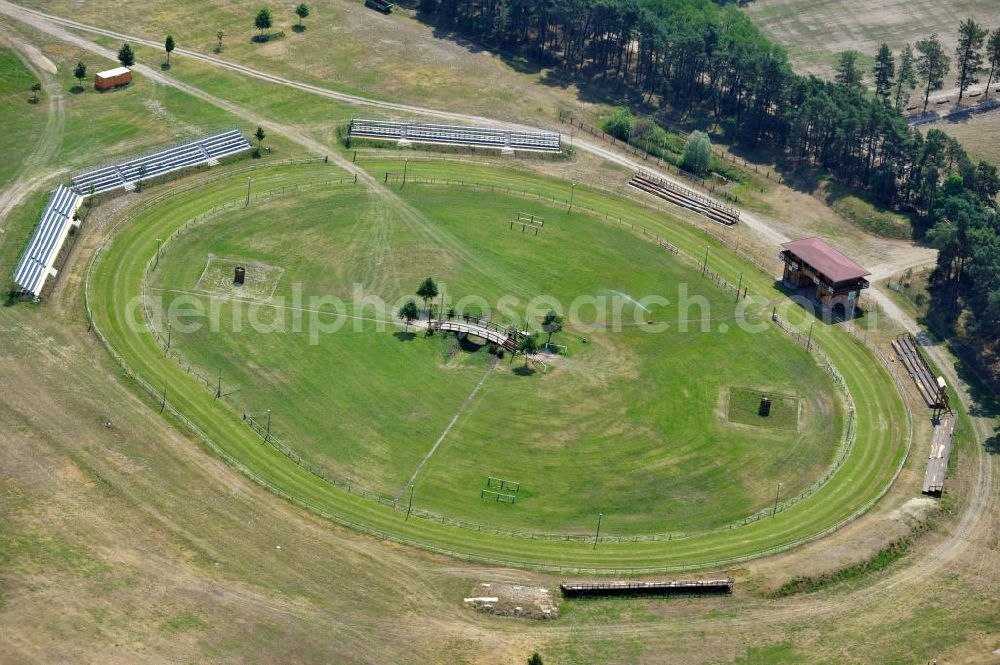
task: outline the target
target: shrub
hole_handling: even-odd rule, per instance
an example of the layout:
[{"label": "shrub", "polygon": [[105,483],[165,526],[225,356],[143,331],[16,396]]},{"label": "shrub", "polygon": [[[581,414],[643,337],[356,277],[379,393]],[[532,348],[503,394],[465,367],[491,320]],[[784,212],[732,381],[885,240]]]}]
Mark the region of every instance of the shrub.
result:
[{"label": "shrub", "polygon": [[682,163],[684,169],[698,176],[703,176],[707,173],[712,157],[710,140],[706,133],[696,131],[691,133],[684,148]]},{"label": "shrub", "polygon": [[619,108],[603,123],[602,128],[605,132],[621,140],[627,140],[631,133],[634,121],[634,117],[629,109],[623,107]]}]

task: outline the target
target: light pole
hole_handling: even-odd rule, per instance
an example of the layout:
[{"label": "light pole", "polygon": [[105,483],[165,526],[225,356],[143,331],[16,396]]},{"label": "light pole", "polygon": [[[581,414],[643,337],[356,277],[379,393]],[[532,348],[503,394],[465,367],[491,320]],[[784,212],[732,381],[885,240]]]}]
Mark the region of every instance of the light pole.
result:
[{"label": "light pole", "polygon": [[162,241],[160,237],[156,239],[157,245],[156,256],[154,265],[154,269],[158,267],[159,257],[160,259],[161,245]]},{"label": "light pole", "polygon": [[572,209],[574,199],[575,191],[575,187],[577,183],[576,184],[575,182],[571,184],[571,194],[569,204],[569,211],[573,210]]},{"label": "light pole", "polygon": [[777,485],[775,500],[774,505],[772,512],[772,518],[776,513],[776,511],[780,494],[781,485],[780,480]]},{"label": "light pole", "polygon": [[403,185],[405,185],[407,181],[408,159],[407,157],[404,161]]},{"label": "light pole", "polygon": [[603,513],[599,513],[599,517],[596,531],[595,535],[595,539],[593,549],[596,549],[598,543],[601,526],[603,515]]},{"label": "light pole", "polygon": [[248,207],[250,203],[251,186],[251,182],[252,178],[248,176],[248,180],[247,193],[245,207]]}]

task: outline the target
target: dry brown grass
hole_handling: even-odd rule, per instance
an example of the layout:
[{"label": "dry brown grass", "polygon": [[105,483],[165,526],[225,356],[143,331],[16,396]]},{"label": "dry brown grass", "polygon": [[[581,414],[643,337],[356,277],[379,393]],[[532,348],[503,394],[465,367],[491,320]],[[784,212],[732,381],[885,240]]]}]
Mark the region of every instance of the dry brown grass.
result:
[{"label": "dry brown grass", "polygon": [[[956,548],[940,549],[954,525],[950,517],[921,539],[902,564],[862,584],[774,602],[747,593],[798,574],[817,574],[863,558],[906,529],[895,510],[914,497],[922,469],[918,447],[892,492],[873,512],[824,541],[737,571],[737,596],[680,601],[592,602],[568,605],[559,620],[542,624],[484,616],[461,607],[461,598],[482,579],[549,586],[559,581],[545,575],[477,567],[362,537],[320,521],[243,480],[142,401],[85,328],[80,291],[82,269],[104,228],[97,217],[82,233],[50,304],[0,309],[0,646],[0,662],[158,663],[163,662],[420,662],[522,663],[536,649],[551,663],[618,662],[726,662],[753,652],[759,662],[976,662],[988,662],[998,643],[1000,529],[994,516]],[[849,227],[817,209],[812,197],[784,190],[788,200],[777,208],[787,229],[808,233],[828,229],[847,239]],[[972,485],[974,455],[969,445],[958,450],[958,469],[952,479],[953,506],[961,509]],[[906,248],[892,242],[873,245],[855,237],[858,252],[890,262]],[[547,171],[594,177],[576,163],[537,165]],[[988,509],[995,517],[1000,498],[993,492]],[[925,560],[939,562],[929,572],[916,564]],[[1000,476],[997,456],[984,461]],[[74,13],[90,6],[64,3]],[[927,425],[918,417],[918,441]],[[609,170],[609,182],[623,175]]]},{"label": "dry brown grass", "polygon": [[820,0],[756,0],[747,6],[747,13],[764,31],[787,48],[798,71],[827,76],[832,74],[836,54],[852,48],[873,59],[881,42],[886,42],[895,51],[937,32],[949,56],[954,52],[959,22],[970,16],[991,29],[1000,27],[1000,0],[950,0],[943,2],[932,0],[847,0],[839,2],[827,2]]}]

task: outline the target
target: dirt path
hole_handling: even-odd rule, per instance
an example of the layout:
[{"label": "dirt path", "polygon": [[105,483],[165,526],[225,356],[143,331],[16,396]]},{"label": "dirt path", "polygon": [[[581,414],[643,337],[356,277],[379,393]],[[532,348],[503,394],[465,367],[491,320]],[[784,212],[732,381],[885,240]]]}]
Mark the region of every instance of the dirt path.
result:
[{"label": "dirt path", "polygon": [[480,380],[463,402],[445,429],[430,449],[421,460],[407,482],[397,493],[394,498],[398,501],[402,497],[408,487],[412,487],[420,472],[453,428],[464,411],[484,384],[489,376],[495,369],[498,363],[498,359],[494,359]]},{"label": "dirt path", "polygon": [[[498,121],[480,116],[370,99],[300,82],[227,61],[221,58],[186,49],[178,48],[176,53],[262,80],[326,97],[346,104],[371,107],[465,123],[486,124],[514,129],[533,129],[523,125]],[[157,48],[162,46],[159,42],[100,28],[52,15],[20,7],[4,0],[0,0],[0,12],[61,38],[74,37],[64,30],[55,31],[56,26],[74,29]],[[573,142],[576,147],[611,162],[636,170],[650,168],[612,150],[579,137]],[[788,241],[788,237],[775,230],[751,213],[741,210],[741,220],[759,234],[773,244]],[[681,186],[685,184],[666,173],[653,170],[660,176]],[[93,43],[76,37],[74,43],[92,50]],[[153,70],[140,66],[148,76]],[[165,82],[169,77],[156,77],[158,81]],[[324,148],[317,151],[320,155],[326,152]],[[108,50],[102,49],[103,54],[110,54]],[[181,89],[190,89],[180,84]]]},{"label": "dirt path", "polygon": [[45,128],[31,153],[26,156],[11,179],[10,185],[0,192],[0,233],[4,229],[7,216],[24,198],[54,176],[63,173],[64,169],[46,168],[59,146],[65,124],[66,113],[65,104],[65,94],[60,83],[54,76],[57,72],[55,65],[36,48],[11,31],[0,28],[0,43],[8,44],[21,55],[22,60],[43,85],[48,112]]}]

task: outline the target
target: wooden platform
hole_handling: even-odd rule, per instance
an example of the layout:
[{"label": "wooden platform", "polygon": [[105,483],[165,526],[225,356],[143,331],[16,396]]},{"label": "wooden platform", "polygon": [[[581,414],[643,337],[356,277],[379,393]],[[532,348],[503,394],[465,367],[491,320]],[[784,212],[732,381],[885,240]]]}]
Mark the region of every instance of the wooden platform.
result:
[{"label": "wooden platform", "polygon": [[928,407],[939,408],[943,406],[939,397],[939,391],[937,381],[919,353],[912,337],[908,335],[902,335],[891,343],[893,348],[917,387],[918,391],[925,401]]},{"label": "wooden platform", "polygon": [[951,414],[941,419],[935,426],[928,463],[923,484],[922,492],[926,494],[940,495],[943,491],[945,478],[948,467],[948,461],[951,450],[956,418]]},{"label": "wooden platform", "polygon": [[731,594],[733,589],[733,578],[693,580],[616,581],[588,583],[564,583],[559,586],[566,598],[578,597],[639,596]]}]

